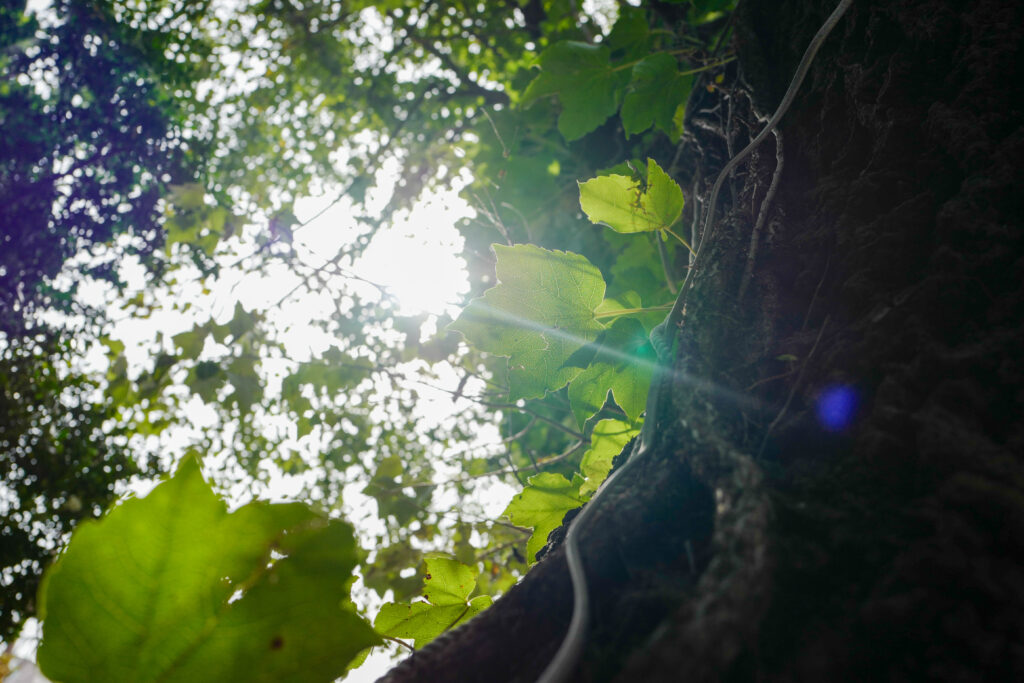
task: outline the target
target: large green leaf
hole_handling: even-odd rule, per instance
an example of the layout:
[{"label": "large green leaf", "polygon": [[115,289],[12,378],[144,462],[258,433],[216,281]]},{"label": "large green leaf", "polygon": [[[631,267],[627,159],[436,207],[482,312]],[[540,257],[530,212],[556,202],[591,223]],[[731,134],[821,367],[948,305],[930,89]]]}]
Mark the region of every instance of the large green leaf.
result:
[{"label": "large green leaf", "polygon": [[631,439],[639,433],[639,429],[635,428],[624,422],[616,420],[602,420],[596,424],[591,436],[591,445],[582,458],[580,469],[585,479],[579,491],[581,497],[593,494],[608,475],[614,459]]},{"label": "large green leaf", "polygon": [[663,52],[647,56],[633,66],[631,79],[622,103],[621,116],[624,132],[629,136],[643,131],[654,125],[670,135],[675,133],[673,121],[677,108],[685,102],[689,95],[692,85],[692,75],[679,75],[676,58]]},{"label": "large green leaf", "polygon": [[469,597],[475,588],[478,570],[445,556],[433,554],[426,557],[426,576],[423,588],[423,601],[402,604],[388,603],[383,606],[374,623],[376,630],[383,635],[396,638],[412,638],[418,649],[445,631],[467,621],[491,604],[491,597],[483,594],[469,601]]},{"label": "large green leaf", "polygon": [[542,397],[545,392],[559,389],[581,371],[577,368],[565,367],[565,362],[575,350],[592,341],[603,327],[594,317],[594,310],[603,300],[605,284],[599,270],[584,257],[577,254],[548,250],[531,245],[494,246],[498,284],[470,303],[449,327],[462,333],[470,343],[480,350],[509,358],[510,399]]},{"label": "large green leaf", "polygon": [[44,637],[37,658],[47,678],[63,681],[329,681],[341,674],[355,653],[380,641],[349,603],[350,574],[357,561],[357,547],[349,525],[320,516],[303,505],[251,503],[231,514],[203,480],[197,462],[189,457],[175,475],[144,498],[127,500],[101,521],[81,523],[64,553],[46,574],[39,594]]},{"label": "large green leaf", "polygon": [[580,427],[603,406],[609,390],[618,405],[631,421],[636,421],[644,409],[649,388],[655,366],[656,354],[641,323],[633,318],[618,318],[610,327],[589,366],[571,382],[568,393],[571,409]]},{"label": "large green leaf", "polygon": [[546,543],[549,534],[560,525],[567,512],[582,505],[584,501],[578,493],[583,479],[576,474],[571,482],[559,473],[542,472],[529,478],[527,487],[513,498],[503,513],[513,524],[533,528],[533,533],[527,543],[527,558],[531,563],[535,560],[536,554]]},{"label": "large green leaf", "polygon": [[563,107],[558,119],[558,131],[569,141],[579,138],[595,129],[618,110],[620,90],[626,78],[623,71],[614,69],[609,62],[610,50],[604,46],[596,46],[574,41],[559,41],[547,48],[539,57],[541,72],[528,86],[523,95],[523,104],[528,105],[538,98],[556,93]]},{"label": "large green leaf", "polygon": [[684,203],[683,193],[679,185],[668,176],[653,159],[648,159],[647,189],[642,190],[638,181],[627,176],[612,174],[591,179],[579,185],[581,207],[591,222],[604,224],[621,233],[646,232],[670,228],[681,216]]}]

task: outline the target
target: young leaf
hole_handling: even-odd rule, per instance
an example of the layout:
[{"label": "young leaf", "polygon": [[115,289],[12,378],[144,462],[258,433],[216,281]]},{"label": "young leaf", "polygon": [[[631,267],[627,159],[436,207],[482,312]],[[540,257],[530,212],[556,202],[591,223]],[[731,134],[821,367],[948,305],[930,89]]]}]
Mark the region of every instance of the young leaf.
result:
[{"label": "young leaf", "polygon": [[546,544],[549,533],[560,525],[567,512],[582,505],[584,501],[578,493],[583,480],[577,474],[570,483],[562,474],[543,472],[529,478],[527,487],[513,498],[503,513],[513,524],[534,528],[533,533],[527,543],[527,561],[534,562],[537,552]]},{"label": "young leaf", "polygon": [[580,467],[581,472],[585,478],[579,492],[581,497],[588,496],[594,493],[607,476],[611,468],[613,460],[622,450],[629,441],[639,433],[639,429],[632,427],[624,422],[613,420],[602,420],[595,425],[591,438],[591,445],[584,455]]},{"label": "young leaf", "polygon": [[558,119],[558,129],[568,142],[577,139],[597,128],[619,108],[619,90],[624,84],[623,72],[613,70],[609,62],[610,50],[604,46],[596,46],[574,41],[559,41],[547,48],[539,57],[541,72],[528,86],[523,95],[522,105],[526,106],[542,96],[557,94],[562,105],[562,111]]},{"label": "young leaf", "polygon": [[350,526],[321,516],[302,505],[252,503],[231,514],[203,480],[195,459],[188,458],[175,475],[144,498],[127,500],[101,521],[81,523],[68,547],[44,577],[39,596],[44,636],[37,656],[41,669],[49,679],[65,681],[300,681],[312,683],[334,680],[361,649],[380,641],[349,604],[349,586],[358,551]]},{"label": "young leaf", "polygon": [[546,391],[558,390],[579,373],[579,369],[563,365],[574,351],[593,340],[604,326],[594,318],[594,310],[603,300],[605,284],[600,271],[582,256],[568,252],[552,251],[530,245],[503,246],[493,245],[497,259],[496,270],[499,284],[472,301],[449,327],[463,334],[467,341],[480,350],[509,358],[510,399],[542,397]]},{"label": "young leaf", "polygon": [[647,232],[669,228],[678,220],[682,212],[684,201],[682,190],[660,167],[653,159],[648,159],[647,190],[642,192],[637,181],[627,176],[617,175],[600,176],[579,184],[581,207],[592,223],[602,223],[621,233]]},{"label": "young leaf", "polygon": [[610,327],[604,338],[604,342],[595,355],[589,367],[571,381],[568,393],[571,409],[580,427],[601,409],[610,390],[617,405],[635,422],[644,408],[655,365],[656,354],[641,323],[633,318],[619,318]]},{"label": "young leaf", "polygon": [[374,623],[374,627],[380,634],[396,638],[413,638],[415,647],[421,647],[442,633],[470,619],[491,604],[491,596],[481,595],[469,601],[469,595],[475,590],[478,569],[441,555],[428,555],[425,560],[426,574],[423,589],[423,596],[426,601],[403,604],[389,603],[383,606]]},{"label": "young leaf", "polygon": [[649,55],[633,66],[631,80],[623,100],[621,115],[624,131],[629,136],[643,131],[654,125],[671,136],[674,131],[673,118],[680,104],[686,101],[692,86],[692,75],[679,75],[675,58],[665,52]]}]

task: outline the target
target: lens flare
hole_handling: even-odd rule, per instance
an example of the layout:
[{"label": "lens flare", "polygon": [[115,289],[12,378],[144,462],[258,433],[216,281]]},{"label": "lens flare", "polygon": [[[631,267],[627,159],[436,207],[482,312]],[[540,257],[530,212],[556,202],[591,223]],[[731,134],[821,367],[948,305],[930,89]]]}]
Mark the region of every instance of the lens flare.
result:
[{"label": "lens flare", "polygon": [[858,398],[856,391],[849,385],[833,385],[822,391],[817,400],[817,415],[819,420],[828,431],[840,431],[846,428],[851,423],[857,408]]}]

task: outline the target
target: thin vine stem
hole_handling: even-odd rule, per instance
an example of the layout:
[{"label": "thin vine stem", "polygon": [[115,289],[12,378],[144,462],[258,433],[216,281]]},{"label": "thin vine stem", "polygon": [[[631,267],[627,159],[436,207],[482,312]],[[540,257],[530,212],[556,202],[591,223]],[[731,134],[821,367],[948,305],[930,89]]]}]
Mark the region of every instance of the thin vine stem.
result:
[{"label": "thin vine stem", "polygon": [[672,308],[672,304],[658,305],[660,306],[632,308],[618,309],[610,311],[604,311],[594,314],[595,319],[602,319],[650,312],[667,311]]}]

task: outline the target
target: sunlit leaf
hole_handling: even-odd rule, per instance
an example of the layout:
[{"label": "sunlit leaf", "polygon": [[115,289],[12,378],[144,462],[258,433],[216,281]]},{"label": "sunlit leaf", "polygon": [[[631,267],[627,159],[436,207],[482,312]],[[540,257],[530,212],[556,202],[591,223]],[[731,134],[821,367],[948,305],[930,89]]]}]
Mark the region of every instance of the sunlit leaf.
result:
[{"label": "sunlit leaf", "polygon": [[188,458],[175,476],[142,499],[129,499],[100,521],[80,524],[66,550],[45,575],[40,598],[44,629],[37,660],[48,679],[64,681],[330,681],[340,674],[351,657],[378,639],[348,603],[351,572],[357,561],[357,548],[350,526],[319,516],[304,505],[251,503],[231,514],[204,482],[195,459]]},{"label": "sunlit leaf", "polygon": [[595,425],[591,437],[591,445],[582,458],[580,470],[585,478],[579,492],[581,497],[589,496],[594,493],[607,476],[610,470],[614,459],[622,450],[629,441],[639,433],[639,429],[619,420],[602,420]]},{"label": "sunlit leaf", "polygon": [[445,556],[435,554],[426,556],[426,573],[423,589],[423,601],[408,603],[389,603],[383,606],[374,623],[375,629],[384,636],[413,639],[418,649],[445,631],[467,621],[491,604],[491,596],[484,595],[468,600],[475,588],[478,571],[475,565],[471,567]]},{"label": "sunlit leaf", "polygon": [[578,492],[584,480],[577,474],[571,482],[559,473],[542,472],[529,478],[527,487],[513,498],[503,513],[513,524],[533,528],[533,533],[527,543],[527,561],[534,562],[537,553],[546,543],[549,534],[560,525],[567,512],[580,506],[584,501]]},{"label": "sunlit leaf", "polygon": [[609,392],[631,421],[636,421],[644,409],[655,365],[656,354],[641,323],[631,318],[619,318],[610,327],[588,368],[572,380],[569,389],[570,405],[578,424],[582,427],[587,420],[601,409]]},{"label": "sunlit leaf", "polygon": [[653,159],[648,159],[647,190],[642,190],[638,181],[630,177],[614,174],[594,178],[579,185],[581,207],[592,223],[605,224],[618,232],[627,233],[655,231],[669,228],[678,220],[682,212],[684,199],[680,186],[668,176]]},{"label": "sunlit leaf", "polygon": [[450,328],[461,332],[470,343],[480,350],[509,358],[510,399],[541,397],[547,391],[559,389],[579,373],[579,368],[564,367],[565,362],[575,350],[593,340],[604,326],[594,318],[594,309],[602,302],[605,286],[600,271],[581,255],[526,245],[506,246],[493,245],[497,260],[496,271],[499,283],[469,304]]}]

